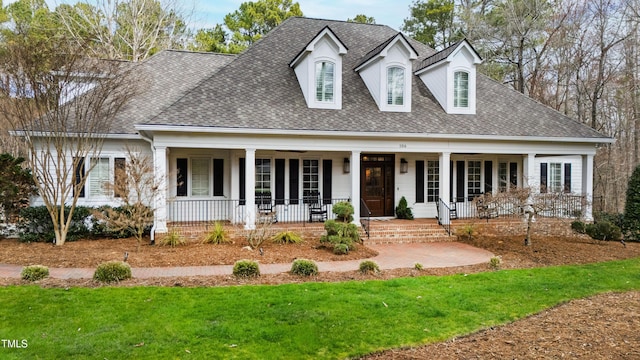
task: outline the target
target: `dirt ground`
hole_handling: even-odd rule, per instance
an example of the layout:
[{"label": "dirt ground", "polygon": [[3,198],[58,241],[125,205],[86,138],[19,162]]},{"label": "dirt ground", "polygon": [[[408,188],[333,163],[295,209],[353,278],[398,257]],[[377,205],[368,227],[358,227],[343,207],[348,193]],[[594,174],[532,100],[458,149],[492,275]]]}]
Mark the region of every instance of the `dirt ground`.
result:
[{"label": "dirt ground", "polygon": [[[492,328],[464,337],[416,348],[396,349],[368,356],[363,359],[555,359],[564,358],[633,359],[640,358],[640,333],[636,327],[640,322],[640,291],[618,294],[605,294],[586,299],[576,300],[505,326]],[[256,250],[242,249],[247,244],[209,245],[193,243],[175,248],[143,244],[138,251],[135,240],[130,239],[69,242],[61,247],[39,243],[23,244],[13,240],[0,240],[0,263],[27,265],[42,264],[52,267],[91,267],[108,260],[121,260],[128,252],[128,261],[133,267],[232,264],[237,260],[246,258],[258,260],[262,263],[288,263],[297,258],[308,258],[316,261],[360,259],[375,256],[375,252],[363,245],[347,256],[336,256],[317,242],[309,241],[296,245],[281,245],[264,242],[262,255]],[[475,236],[459,240],[490,251],[502,259],[501,269],[540,267],[567,264],[574,264],[640,257],[640,243],[598,242],[582,236],[534,238],[532,246],[524,247],[522,236]],[[115,286],[224,286],[246,284],[277,284],[310,281],[328,282],[418,276],[427,276],[490,271],[487,263],[472,266],[425,270],[406,269],[386,270],[374,275],[363,275],[356,271],[341,273],[320,273],[317,277],[307,278],[286,274],[263,275],[254,280],[239,280],[232,276],[208,276],[144,279],[133,279],[122,282]],[[45,279],[38,283],[41,287],[104,286],[89,279],[73,280]],[[18,285],[26,283],[18,279],[0,279],[0,285]]]}]

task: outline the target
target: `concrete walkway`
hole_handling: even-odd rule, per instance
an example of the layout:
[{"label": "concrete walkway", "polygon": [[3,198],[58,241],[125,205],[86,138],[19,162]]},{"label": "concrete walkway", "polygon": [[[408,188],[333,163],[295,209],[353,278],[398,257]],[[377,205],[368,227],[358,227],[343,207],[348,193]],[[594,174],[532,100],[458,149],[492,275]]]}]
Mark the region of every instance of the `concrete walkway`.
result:
[{"label": "concrete walkway", "polygon": [[[366,245],[370,248],[378,252],[378,256],[368,259],[375,261],[381,269],[412,268],[416,263],[420,263],[425,268],[436,268],[462,266],[483,263],[488,263],[493,254],[488,251],[457,242],[442,242],[440,243],[418,243],[400,244]],[[138,268],[132,268],[133,278],[173,277],[180,276],[197,276],[228,275],[232,274],[233,265],[216,265],[212,266],[166,267]],[[92,278],[95,270],[94,268],[50,268],[50,277],[64,279]],[[363,259],[358,260],[321,262],[317,263],[320,272],[357,270]],[[0,278],[19,278],[23,266],[17,265],[0,264]],[[284,273],[290,271],[291,267],[290,263],[284,264],[260,264],[260,272],[266,274]]]}]

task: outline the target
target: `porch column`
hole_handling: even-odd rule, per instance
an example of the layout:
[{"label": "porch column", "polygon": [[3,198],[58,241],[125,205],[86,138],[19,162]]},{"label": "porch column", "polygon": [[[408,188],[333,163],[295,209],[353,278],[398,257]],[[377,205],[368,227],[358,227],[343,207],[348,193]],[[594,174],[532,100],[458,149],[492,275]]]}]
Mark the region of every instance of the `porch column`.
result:
[{"label": "porch column", "polygon": [[361,210],[360,212],[361,198],[360,194],[361,178],[361,166],[360,159],[361,151],[352,151],[351,156],[350,165],[351,163],[351,192],[352,204],[354,208],[353,223],[360,226],[360,218]]},{"label": "porch column", "polygon": [[255,220],[256,222],[255,190],[255,155],[256,149],[246,149],[245,164],[245,195],[246,199],[245,206],[245,229],[252,230],[256,228]]},{"label": "porch column", "polygon": [[535,172],[535,158],[536,154],[532,153],[528,153],[523,159],[523,187],[529,187],[531,194],[539,193],[539,183],[536,179]]},{"label": "porch column", "polygon": [[168,233],[167,222],[167,147],[154,147],[153,161],[154,159],[154,172],[155,180],[158,186],[157,196],[155,196],[154,213],[154,229],[153,233]]},{"label": "porch column", "polygon": [[[442,201],[449,206],[450,192],[451,194],[450,183],[450,177],[451,173],[450,164],[450,160],[451,152],[442,152],[439,157],[439,196]],[[439,211],[438,218],[441,224],[450,224],[450,213],[444,207],[439,207]]]},{"label": "porch column", "polygon": [[593,201],[593,161],[594,155],[582,155],[582,191],[585,198],[584,219],[587,221],[593,221],[592,203]]}]

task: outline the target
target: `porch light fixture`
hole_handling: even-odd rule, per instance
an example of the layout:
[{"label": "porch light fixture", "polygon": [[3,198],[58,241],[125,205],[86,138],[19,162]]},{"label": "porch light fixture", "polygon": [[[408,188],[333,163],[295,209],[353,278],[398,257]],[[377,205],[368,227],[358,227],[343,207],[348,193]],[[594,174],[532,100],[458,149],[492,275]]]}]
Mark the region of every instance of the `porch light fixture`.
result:
[{"label": "porch light fixture", "polygon": [[343,167],[343,173],[347,174],[350,173],[350,159],[348,158],[344,158]]},{"label": "porch light fixture", "polygon": [[400,173],[407,173],[408,171],[408,163],[406,159],[402,158],[400,164]]}]

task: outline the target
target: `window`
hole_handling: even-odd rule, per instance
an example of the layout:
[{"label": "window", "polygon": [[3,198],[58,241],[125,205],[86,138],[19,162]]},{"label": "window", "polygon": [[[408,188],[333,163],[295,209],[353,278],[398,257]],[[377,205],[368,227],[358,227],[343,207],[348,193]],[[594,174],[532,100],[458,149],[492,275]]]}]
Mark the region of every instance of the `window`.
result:
[{"label": "window", "polygon": [[427,162],[427,202],[437,202],[439,198],[439,180],[440,182],[439,173],[439,161],[431,160]]},{"label": "window", "polygon": [[549,163],[549,175],[548,184],[550,191],[556,193],[562,191],[562,176],[561,172],[562,164],[560,163]]},{"label": "window", "polygon": [[454,107],[463,108],[467,108],[469,105],[468,97],[469,91],[469,74],[466,72],[459,71],[454,73]]},{"label": "window", "polygon": [[507,163],[499,163],[498,170],[499,190],[501,192],[505,192],[507,189],[508,180],[507,177]]},{"label": "window", "polygon": [[105,186],[109,181],[109,158],[92,158],[91,163],[92,169],[89,175],[90,190],[89,192],[90,196],[105,196],[108,194]]},{"label": "window", "polygon": [[257,192],[271,192],[271,163],[270,159],[256,159],[255,190]]},{"label": "window", "polygon": [[303,160],[303,194],[309,194],[312,192],[319,192],[319,164],[318,160]]},{"label": "window", "polygon": [[192,165],[191,196],[210,196],[210,160],[207,158],[195,158],[197,159],[192,159],[191,164]]},{"label": "window", "polygon": [[502,192],[509,190],[511,188],[516,188],[518,184],[518,164],[515,162],[500,162],[498,165],[498,171],[499,191]]},{"label": "window", "polygon": [[387,71],[387,105],[403,105],[404,87],[404,69],[399,67],[390,67]]},{"label": "window", "polygon": [[481,161],[468,161],[467,187],[467,191],[469,200],[471,200],[482,193],[481,170]]},{"label": "window", "polygon": [[333,102],[334,90],[334,63],[325,61],[321,62],[317,62],[315,76],[316,74],[316,101],[321,102]]}]

